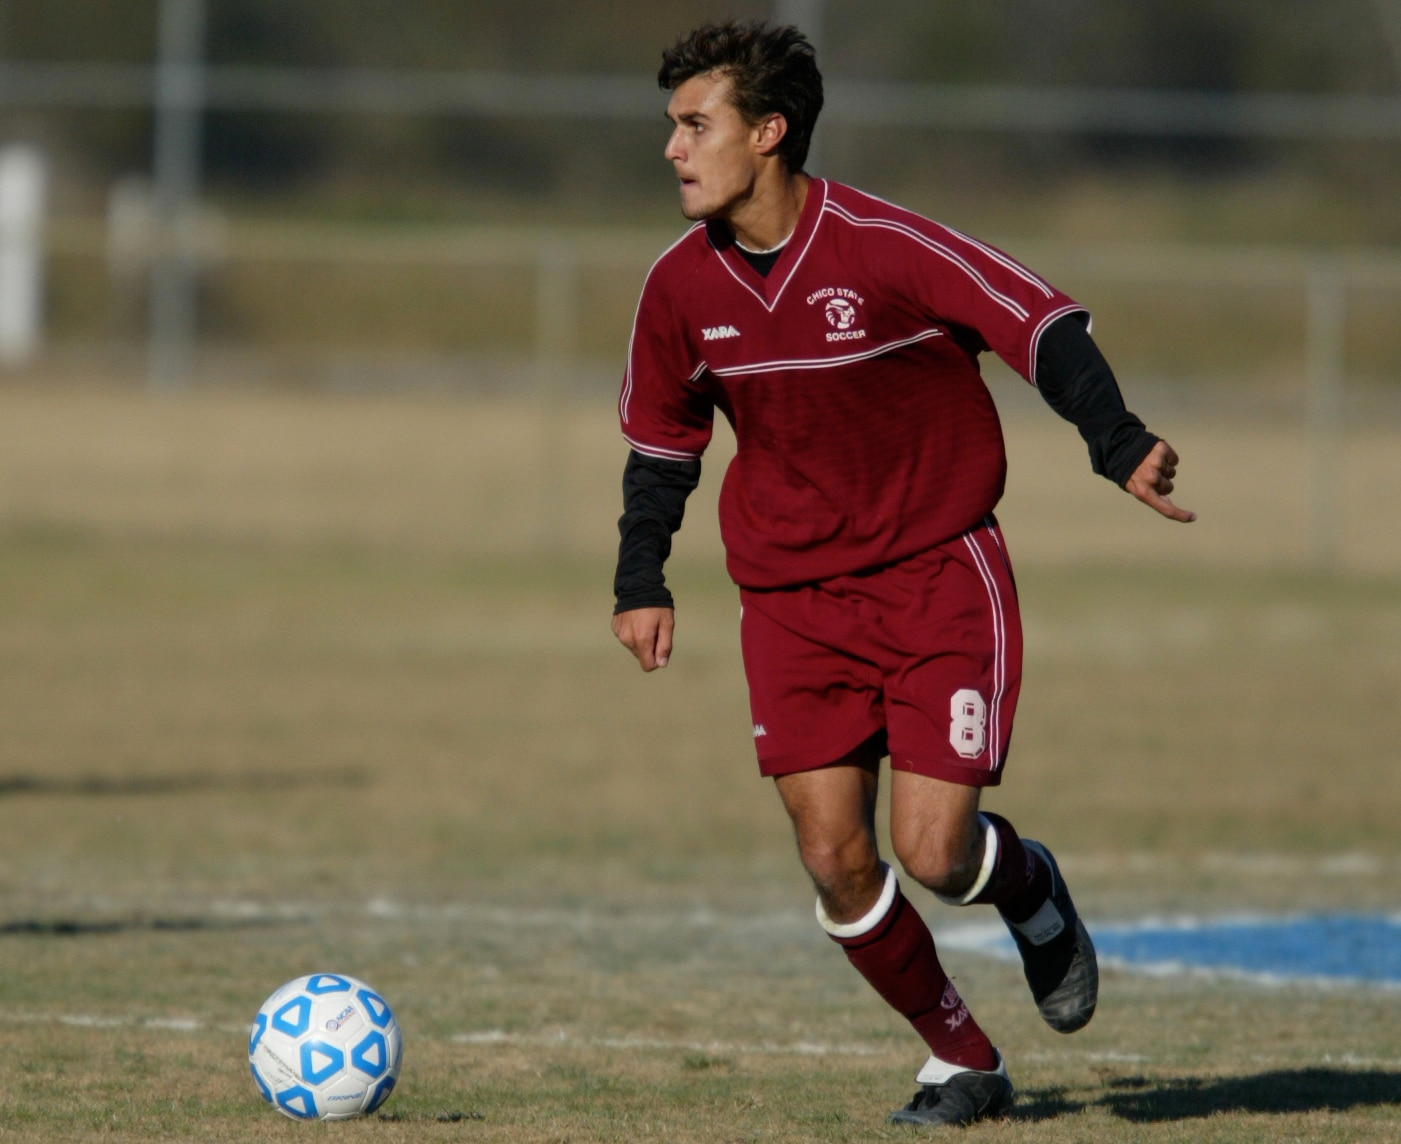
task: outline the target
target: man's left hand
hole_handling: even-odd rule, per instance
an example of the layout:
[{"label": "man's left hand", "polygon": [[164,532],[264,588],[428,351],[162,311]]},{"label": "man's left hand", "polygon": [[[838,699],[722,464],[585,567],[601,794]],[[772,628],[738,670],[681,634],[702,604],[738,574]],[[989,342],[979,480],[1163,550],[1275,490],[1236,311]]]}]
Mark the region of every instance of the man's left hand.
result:
[{"label": "man's left hand", "polygon": [[1179,456],[1166,441],[1160,440],[1140,464],[1125,484],[1125,490],[1167,518],[1184,523],[1197,520],[1197,513],[1176,506],[1168,496],[1173,490]]}]

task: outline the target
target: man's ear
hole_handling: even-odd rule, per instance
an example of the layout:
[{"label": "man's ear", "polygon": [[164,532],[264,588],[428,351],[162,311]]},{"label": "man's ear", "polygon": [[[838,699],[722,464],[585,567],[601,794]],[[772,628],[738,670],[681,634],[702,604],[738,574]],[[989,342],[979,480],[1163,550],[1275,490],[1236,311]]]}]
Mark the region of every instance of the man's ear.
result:
[{"label": "man's ear", "polygon": [[771,155],[786,135],[787,131],[786,118],[780,113],[775,112],[758,123],[754,129],[754,136],[758,153],[764,155]]}]

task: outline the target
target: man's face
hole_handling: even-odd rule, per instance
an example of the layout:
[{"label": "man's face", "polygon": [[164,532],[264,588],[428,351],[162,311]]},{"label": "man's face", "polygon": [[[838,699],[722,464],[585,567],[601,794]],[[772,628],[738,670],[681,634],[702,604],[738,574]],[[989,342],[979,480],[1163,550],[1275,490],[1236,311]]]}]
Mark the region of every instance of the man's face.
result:
[{"label": "man's face", "polygon": [[674,89],[665,114],[674,126],[664,153],[679,178],[683,215],[692,220],[725,216],[734,205],[747,197],[755,183],[763,127],[748,124],[730,101],[731,79],[721,73],[706,73],[686,80]]}]

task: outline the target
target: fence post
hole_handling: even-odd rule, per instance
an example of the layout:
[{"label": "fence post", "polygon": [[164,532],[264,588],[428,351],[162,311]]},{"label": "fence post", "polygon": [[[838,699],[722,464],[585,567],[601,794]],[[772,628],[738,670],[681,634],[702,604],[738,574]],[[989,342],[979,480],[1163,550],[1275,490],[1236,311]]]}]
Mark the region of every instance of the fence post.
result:
[{"label": "fence post", "polygon": [[[824,15],[824,0],[774,0],[773,15],[774,22],[781,25],[793,25],[803,32],[818,54],[820,66],[823,47]],[[823,130],[818,126],[810,143],[805,169],[821,175]]]},{"label": "fence post", "polygon": [[580,308],[579,253],[575,245],[564,235],[547,233],[540,238],[537,255],[536,322],[535,334],[536,393],[539,410],[541,451],[540,511],[537,516],[537,545],[542,551],[557,553],[567,547],[569,518],[565,502],[568,488],[567,410],[571,371],[576,366]]},{"label": "fence post", "polygon": [[187,382],[192,372],[197,335],[198,256],[195,247],[201,155],[201,122],[204,99],[203,54],[206,0],[161,0],[159,15],[159,53],[156,74],[152,203],[157,247],[152,267],[148,375],[152,387],[169,390]]},{"label": "fence post", "polygon": [[45,205],[45,160],[37,148],[20,143],[0,150],[0,366],[18,366],[26,363],[39,351],[42,328],[43,256],[43,228]]},{"label": "fence post", "polygon": [[1307,351],[1306,444],[1310,498],[1311,558],[1314,566],[1324,571],[1337,567],[1342,507],[1338,493],[1343,444],[1343,402],[1346,364],[1345,347],[1345,281],[1334,263],[1318,260],[1308,270],[1306,331]]}]

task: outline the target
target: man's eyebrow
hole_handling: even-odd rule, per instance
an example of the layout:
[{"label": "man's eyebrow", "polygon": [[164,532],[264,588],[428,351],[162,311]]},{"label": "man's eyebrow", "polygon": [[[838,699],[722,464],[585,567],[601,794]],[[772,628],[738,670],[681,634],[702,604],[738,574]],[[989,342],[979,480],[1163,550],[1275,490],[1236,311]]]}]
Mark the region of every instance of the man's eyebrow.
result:
[{"label": "man's eyebrow", "polygon": [[708,121],[708,117],[703,112],[697,111],[692,111],[684,112],[674,117],[669,110],[663,112],[665,118],[670,122],[689,124],[701,121]]}]

